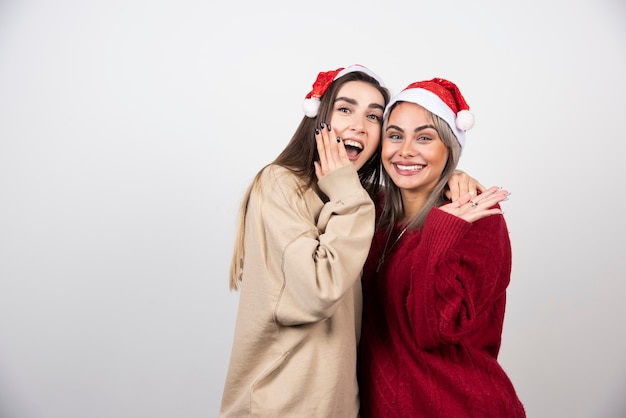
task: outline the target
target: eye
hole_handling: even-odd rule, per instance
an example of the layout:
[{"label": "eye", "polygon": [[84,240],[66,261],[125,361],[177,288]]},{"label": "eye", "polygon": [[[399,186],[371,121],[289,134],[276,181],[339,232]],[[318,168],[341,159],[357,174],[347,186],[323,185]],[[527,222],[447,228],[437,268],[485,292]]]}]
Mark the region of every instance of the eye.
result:
[{"label": "eye", "polygon": [[349,113],[350,111],[351,110],[347,107],[338,107],[337,110],[338,112],[345,113]]},{"label": "eye", "polygon": [[432,138],[431,138],[427,136],[420,136],[416,138],[417,143],[418,142],[425,142],[432,141]]},{"label": "eye", "polygon": [[376,114],[371,114],[367,116],[369,117],[368,118],[375,121],[379,123],[382,121],[382,117],[380,115]]},{"label": "eye", "polygon": [[392,142],[402,142],[402,136],[398,133],[392,132],[387,135],[387,138]]}]

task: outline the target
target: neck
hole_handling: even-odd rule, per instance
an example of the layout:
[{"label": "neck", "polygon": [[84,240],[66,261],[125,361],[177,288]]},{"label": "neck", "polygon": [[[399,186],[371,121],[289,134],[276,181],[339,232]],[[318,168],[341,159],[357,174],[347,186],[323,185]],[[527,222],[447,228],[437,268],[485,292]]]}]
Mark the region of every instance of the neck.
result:
[{"label": "neck", "polygon": [[422,210],[429,196],[429,193],[411,193],[407,191],[402,191],[402,201],[403,205],[404,215],[401,221],[402,224],[406,224],[416,217],[418,213]]}]

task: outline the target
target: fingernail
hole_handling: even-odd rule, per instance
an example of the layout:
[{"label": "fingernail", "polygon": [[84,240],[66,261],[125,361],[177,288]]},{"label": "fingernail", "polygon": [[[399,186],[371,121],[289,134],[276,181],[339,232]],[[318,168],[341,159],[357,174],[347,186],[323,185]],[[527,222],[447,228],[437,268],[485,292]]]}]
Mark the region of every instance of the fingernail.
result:
[{"label": "fingernail", "polygon": [[320,134],[320,130],[316,128],[315,130],[315,134],[318,135]]},{"label": "fingernail", "polygon": [[331,131],[331,127],[330,124],[327,124],[328,131]]},{"label": "fingernail", "polygon": [[324,126],[324,122],[320,122],[320,128],[323,128]]},{"label": "fingernail", "polygon": [[340,137],[336,137],[337,142],[340,143],[341,142],[341,138]]}]

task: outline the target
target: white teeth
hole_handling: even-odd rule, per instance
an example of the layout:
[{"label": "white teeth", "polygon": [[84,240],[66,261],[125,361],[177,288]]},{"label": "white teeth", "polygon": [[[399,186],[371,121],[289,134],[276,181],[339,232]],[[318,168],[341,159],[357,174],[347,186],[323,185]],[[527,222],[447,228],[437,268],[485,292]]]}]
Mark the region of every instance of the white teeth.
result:
[{"label": "white teeth", "polygon": [[350,146],[360,149],[363,149],[362,145],[359,142],[351,140],[345,140],[343,145]]},{"label": "white teeth", "polygon": [[416,171],[420,170],[424,168],[424,165],[414,165],[408,166],[397,164],[396,163],[396,167],[400,170],[407,170]]}]

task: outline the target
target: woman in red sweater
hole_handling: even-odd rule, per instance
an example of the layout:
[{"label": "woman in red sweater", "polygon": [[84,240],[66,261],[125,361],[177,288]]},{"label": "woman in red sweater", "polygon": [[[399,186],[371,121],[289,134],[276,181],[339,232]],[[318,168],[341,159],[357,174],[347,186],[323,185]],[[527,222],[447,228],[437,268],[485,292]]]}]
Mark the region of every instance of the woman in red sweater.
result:
[{"label": "woman in red sweater", "polygon": [[380,201],[377,230],[364,271],[363,282],[364,310],[362,334],[359,350],[359,378],[362,417],[503,417],[510,418],[525,417],[525,411],[510,380],[497,361],[505,311],[506,292],[511,272],[511,247],[507,228],[499,203],[507,199],[508,192],[497,187],[490,188],[472,199],[469,194],[451,204],[445,199],[444,186],[457,165],[465,139],[465,131],[473,126],[473,117],[457,86],[447,80],[437,79],[413,83],[393,98],[386,109],[382,143],[385,189]]}]

